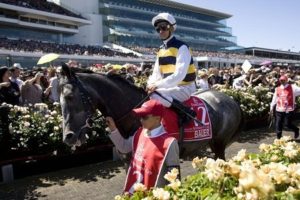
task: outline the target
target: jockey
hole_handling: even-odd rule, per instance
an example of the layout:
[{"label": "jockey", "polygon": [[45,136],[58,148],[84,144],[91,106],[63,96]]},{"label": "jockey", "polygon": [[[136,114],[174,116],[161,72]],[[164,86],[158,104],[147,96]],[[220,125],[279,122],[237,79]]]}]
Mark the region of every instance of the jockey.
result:
[{"label": "jockey", "polygon": [[273,110],[276,105],[276,131],[277,137],[278,139],[282,137],[282,131],[284,122],[286,126],[290,129],[294,131],[294,137],[296,140],[299,136],[299,128],[292,124],[292,119],[294,114],[295,104],[295,98],[300,95],[300,88],[295,85],[292,85],[288,83],[288,78],[286,75],[282,75],[279,79],[280,84],[275,90],[270,107],[270,112],[271,114]]},{"label": "jockey", "polygon": [[158,33],[161,40],[162,40],[163,44],[160,48],[153,70],[153,72],[147,83],[147,88],[148,92],[158,91],[164,98],[154,93],[151,96],[151,98],[159,100],[164,106],[173,108],[177,113],[182,114],[182,111],[195,117],[195,112],[188,107],[182,104],[181,102],[188,100],[193,92],[197,91],[195,83],[196,77],[196,68],[195,68],[189,47],[183,42],[174,37],[173,33],[176,29],[176,20],[170,13],[160,13],[152,19],[152,24]]},{"label": "jockey", "polygon": [[118,150],[122,153],[128,153],[132,152],[132,156],[130,166],[128,170],[124,191],[132,194],[134,191],[134,183],[141,183],[146,186],[147,190],[153,187],[163,187],[168,183],[164,178],[165,174],[175,168],[178,170],[177,178],[180,178],[180,171],[179,148],[176,139],[170,136],[165,130],[161,123],[161,119],[164,113],[164,106],[157,100],[152,99],[146,102],[139,108],[132,110],[140,118],[142,126],[135,134],[127,139],[123,138],[115,125],[114,120],[110,117],[106,118],[108,127],[109,135],[108,135]]}]

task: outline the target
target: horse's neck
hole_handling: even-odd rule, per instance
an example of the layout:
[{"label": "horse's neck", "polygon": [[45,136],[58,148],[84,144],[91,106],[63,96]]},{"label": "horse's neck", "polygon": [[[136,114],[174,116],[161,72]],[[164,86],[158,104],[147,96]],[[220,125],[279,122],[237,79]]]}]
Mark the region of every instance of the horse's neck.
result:
[{"label": "horse's neck", "polygon": [[95,78],[94,89],[96,93],[97,106],[103,115],[111,116],[115,121],[122,135],[125,137],[132,134],[140,125],[139,121],[135,115],[131,112],[134,107],[138,107],[146,97],[146,92],[132,85],[119,77],[114,78],[100,77],[99,81]]}]

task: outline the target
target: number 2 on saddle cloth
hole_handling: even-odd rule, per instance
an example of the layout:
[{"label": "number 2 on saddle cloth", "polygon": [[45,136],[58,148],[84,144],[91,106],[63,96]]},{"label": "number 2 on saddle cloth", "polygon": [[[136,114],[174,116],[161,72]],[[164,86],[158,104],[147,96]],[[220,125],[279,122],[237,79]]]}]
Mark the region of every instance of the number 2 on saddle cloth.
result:
[{"label": "number 2 on saddle cloth", "polygon": [[[184,136],[183,140],[186,141],[197,141],[207,139],[211,139],[212,135],[211,123],[207,108],[206,107],[205,103],[200,98],[193,96],[191,96],[188,100],[183,103],[191,108],[197,113],[196,118],[202,122],[202,124],[198,124],[195,120],[191,120],[186,124],[184,124]],[[162,123],[167,133],[174,137],[178,140],[179,138],[179,129],[178,116],[172,109],[168,108],[167,108],[164,114],[162,121]]]}]

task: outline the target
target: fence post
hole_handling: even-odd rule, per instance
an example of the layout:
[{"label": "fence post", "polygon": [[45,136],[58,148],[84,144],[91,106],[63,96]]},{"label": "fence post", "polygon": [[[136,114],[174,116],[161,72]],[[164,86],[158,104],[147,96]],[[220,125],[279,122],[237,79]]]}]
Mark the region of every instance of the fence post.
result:
[{"label": "fence post", "polygon": [[13,181],[14,179],[13,165],[11,164],[7,164],[9,165],[4,165],[0,168],[2,168],[2,171],[3,183],[8,183]]},{"label": "fence post", "polygon": [[9,130],[9,116],[8,118],[10,108],[6,105],[2,105],[1,107],[0,105],[0,152],[1,152],[0,156],[0,160],[1,160],[5,157],[3,156],[8,156],[9,150],[10,152],[11,142],[11,136]]}]

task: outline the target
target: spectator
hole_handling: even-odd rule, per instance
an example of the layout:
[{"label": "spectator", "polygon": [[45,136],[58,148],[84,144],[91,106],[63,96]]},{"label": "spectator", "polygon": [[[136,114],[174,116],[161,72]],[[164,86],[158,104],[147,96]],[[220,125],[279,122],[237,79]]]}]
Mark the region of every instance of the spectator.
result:
[{"label": "spectator", "polygon": [[198,76],[196,80],[196,83],[197,87],[203,90],[208,90],[209,88],[208,80],[208,76],[206,72],[202,70],[201,70],[199,71],[198,72]]},{"label": "spectator", "polygon": [[40,72],[38,72],[33,78],[33,74],[30,74],[27,78],[29,79],[25,81],[24,84],[21,89],[22,103],[25,105],[38,103],[42,103],[43,91],[42,87],[41,87],[40,83],[41,77],[44,75]]},{"label": "spectator", "polygon": [[13,67],[10,69],[11,75],[10,80],[18,85],[19,89],[21,89],[22,84],[23,86],[23,81],[19,78],[20,76],[20,70],[22,69],[20,64],[18,63],[14,63]]},{"label": "spectator", "polygon": [[49,97],[50,102],[59,102],[59,98],[58,85],[59,84],[58,81],[56,73],[56,69],[54,68],[49,68],[48,74],[49,82],[50,82],[49,86],[44,92],[45,96],[48,97]]},{"label": "spectator", "polygon": [[17,84],[9,80],[10,73],[9,70],[7,67],[1,67],[0,70],[0,103],[2,104],[3,102],[14,105],[18,105],[19,103],[20,94],[20,90]]}]

